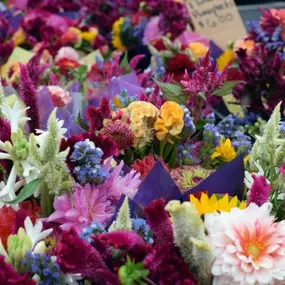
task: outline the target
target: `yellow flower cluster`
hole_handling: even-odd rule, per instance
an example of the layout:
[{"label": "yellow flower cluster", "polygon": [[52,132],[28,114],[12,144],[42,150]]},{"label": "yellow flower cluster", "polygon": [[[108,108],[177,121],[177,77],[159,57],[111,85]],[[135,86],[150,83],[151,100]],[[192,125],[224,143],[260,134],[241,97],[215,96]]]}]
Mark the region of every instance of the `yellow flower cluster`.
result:
[{"label": "yellow flower cluster", "polygon": [[205,56],[208,50],[208,46],[207,48],[203,43],[197,42],[193,42],[188,45],[190,46],[188,46],[192,53],[196,58],[200,58]]},{"label": "yellow flower cluster", "polygon": [[229,162],[236,158],[236,152],[234,148],[231,143],[231,140],[229,139],[222,138],[220,141],[220,145],[217,147],[216,147],[214,152],[211,157],[212,161],[213,160],[216,158],[221,158],[223,161],[228,162]]},{"label": "yellow flower cluster", "polygon": [[168,142],[172,143],[174,137],[178,137],[181,133],[183,129],[184,125],[184,112],[182,108],[176,103],[171,101],[166,101],[162,106],[160,110],[159,118],[155,121],[154,128],[156,132],[156,136],[160,141],[165,140],[170,141]]},{"label": "yellow flower cluster", "polygon": [[235,57],[235,52],[231,49],[229,49],[225,51],[217,60],[218,71],[220,71],[220,72],[224,70],[228,64],[235,60],[236,56]]},{"label": "yellow flower cluster", "polygon": [[96,38],[98,34],[98,30],[94,27],[93,27],[88,30],[90,31],[87,31],[81,32],[81,35],[82,39],[88,42],[91,42],[92,43]]},{"label": "yellow flower cluster", "polygon": [[18,46],[24,43],[26,39],[26,36],[24,30],[21,28],[19,28],[15,33],[13,36],[13,39],[15,46]]},{"label": "yellow flower cluster", "polygon": [[81,44],[82,40],[84,40],[91,43],[95,40],[98,34],[98,31],[95,27],[91,27],[88,31],[82,31],[79,29],[75,27],[69,27],[69,28],[65,34],[63,36],[63,41],[74,44]]},{"label": "yellow flower cluster", "polygon": [[124,18],[122,17],[121,17],[116,21],[114,22],[112,30],[112,43],[114,48],[118,49],[118,50],[123,52],[126,49],[122,42],[121,37],[121,30],[124,22]]},{"label": "yellow flower cluster", "polygon": [[153,136],[152,133],[154,124],[157,119],[159,111],[153,104],[147,102],[140,101],[136,102],[132,102],[127,108],[121,110],[125,113],[130,117],[131,122],[130,127],[135,137],[135,145],[140,148],[143,147],[152,141]]},{"label": "yellow flower cluster", "polygon": [[220,199],[219,200],[215,194],[210,197],[206,194],[202,193],[200,200],[195,197],[194,195],[190,195],[190,200],[192,204],[194,204],[200,215],[203,215],[209,213],[213,213],[217,211],[219,212],[223,211],[224,212],[230,212],[232,208],[236,208],[245,209],[247,205],[246,202],[239,202],[238,198],[236,196],[230,199],[229,195],[222,196],[224,197]]}]

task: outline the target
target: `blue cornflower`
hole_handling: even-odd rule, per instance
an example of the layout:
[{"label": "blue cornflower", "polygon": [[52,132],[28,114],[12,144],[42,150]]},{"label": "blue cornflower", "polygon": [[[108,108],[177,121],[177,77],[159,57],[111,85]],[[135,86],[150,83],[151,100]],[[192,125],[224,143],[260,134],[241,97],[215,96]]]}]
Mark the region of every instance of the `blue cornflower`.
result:
[{"label": "blue cornflower", "polygon": [[60,269],[59,265],[56,262],[52,261],[51,257],[49,255],[45,254],[32,254],[31,251],[27,251],[22,263],[26,269],[28,271],[39,276],[40,279],[39,284],[43,285],[56,284],[58,285],[65,284],[64,280],[64,276]]},{"label": "blue cornflower", "polygon": [[101,163],[102,161],[103,153],[102,149],[96,147],[94,143],[87,139],[87,140],[75,143],[74,150],[71,156],[71,160],[77,164],[73,171],[74,174],[80,184],[84,185],[88,183],[96,184],[100,184],[104,182],[105,178],[108,177],[109,173]]},{"label": "blue cornflower", "polygon": [[234,140],[233,138],[232,143],[233,147],[239,152],[237,153],[248,154],[249,154],[251,150],[252,146],[251,138],[243,133],[239,131],[237,131],[234,136]]},{"label": "blue cornflower", "polygon": [[211,124],[206,124],[204,127],[203,137],[204,137],[205,142],[212,143],[213,143],[217,146],[218,146],[221,138],[221,134],[219,133],[218,129],[215,125]]},{"label": "blue cornflower", "polygon": [[186,128],[190,134],[190,135],[194,133],[195,133],[196,129],[196,128],[192,119],[191,114],[188,108],[183,105],[181,107],[183,108],[184,114],[184,124]]},{"label": "blue cornflower", "polygon": [[138,219],[131,219],[132,223],[132,230],[136,232],[143,237],[146,242],[150,244],[154,243],[153,242],[152,233],[149,226],[144,219],[136,218]]},{"label": "blue cornflower", "polygon": [[104,228],[101,223],[95,221],[91,223],[89,227],[83,229],[80,235],[80,238],[86,241],[91,242],[91,236],[100,233],[106,233],[105,229]]}]

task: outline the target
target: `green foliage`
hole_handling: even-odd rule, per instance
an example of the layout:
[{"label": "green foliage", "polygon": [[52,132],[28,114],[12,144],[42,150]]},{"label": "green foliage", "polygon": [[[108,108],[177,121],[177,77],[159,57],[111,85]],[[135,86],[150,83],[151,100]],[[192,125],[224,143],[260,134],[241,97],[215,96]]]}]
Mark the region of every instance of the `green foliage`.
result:
[{"label": "green foliage", "polygon": [[134,263],[127,255],[127,261],[125,265],[121,266],[118,272],[119,278],[120,281],[122,285],[136,285],[134,284],[142,285],[146,285],[148,284],[142,280],[147,277],[149,274],[149,270],[145,269],[143,263]]},{"label": "green foliage", "polygon": [[234,87],[243,81],[226,81],[228,82],[224,82],[222,87],[218,89],[215,90],[214,95],[217,96],[221,97],[226,96],[231,94]]},{"label": "green foliage", "polygon": [[124,68],[125,75],[126,74],[127,74],[131,72],[131,68],[129,64],[128,58],[128,54],[126,53],[125,53],[123,58],[120,64],[120,67],[123,68]]},{"label": "green foliage", "polygon": [[178,84],[163,83],[155,80],[156,84],[161,88],[163,95],[164,96],[166,100],[175,102],[180,105],[186,105],[187,99],[189,98],[189,94],[185,93],[182,86]]},{"label": "green foliage", "polygon": [[87,131],[89,130],[89,126],[88,125],[84,120],[82,117],[80,112],[79,112],[75,120],[76,125],[77,124],[83,129]]},{"label": "green foliage", "polygon": [[22,189],[17,197],[17,198],[12,201],[8,202],[5,203],[9,204],[16,204],[20,203],[24,201],[33,195],[34,192],[37,191],[41,183],[41,180],[39,179],[35,179],[37,180],[32,181],[28,184]]}]

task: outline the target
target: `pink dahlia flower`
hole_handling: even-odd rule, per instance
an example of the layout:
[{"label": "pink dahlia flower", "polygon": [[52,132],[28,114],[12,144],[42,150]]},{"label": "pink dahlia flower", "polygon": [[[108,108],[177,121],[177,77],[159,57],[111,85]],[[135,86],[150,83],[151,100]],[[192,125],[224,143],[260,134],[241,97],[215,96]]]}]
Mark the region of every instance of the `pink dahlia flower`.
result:
[{"label": "pink dahlia flower", "polygon": [[60,228],[65,231],[69,231],[73,227],[79,234],[83,228],[89,226],[92,221],[98,221],[104,225],[112,216],[114,214],[109,212],[107,196],[95,186],[88,184],[83,187],[77,184],[71,198],[67,194],[63,194],[63,195],[56,198],[53,205],[55,210],[55,212],[48,218],[48,222],[55,222],[61,224]]},{"label": "pink dahlia flower", "polygon": [[48,89],[54,106],[59,107],[64,107],[70,103],[72,99],[69,93],[69,92],[58,86],[48,86]]},{"label": "pink dahlia flower", "polygon": [[55,62],[58,62],[63,59],[66,59],[78,62],[79,60],[79,55],[76,51],[76,50],[71,47],[63,47],[61,48],[60,48],[55,58]]},{"label": "pink dahlia flower", "polygon": [[124,164],[122,160],[119,165],[115,167],[113,171],[111,172],[109,177],[104,184],[98,186],[101,192],[107,193],[108,196],[112,197],[113,202],[118,202],[122,194],[123,194],[127,195],[131,200],[136,194],[139,186],[141,182],[140,177],[141,175],[134,170],[132,170],[128,173],[124,175],[121,174]]},{"label": "pink dahlia flower", "polygon": [[209,240],[212,246],[215,259],[212,266],[212,273],[214,276],[214,284],[232,284],[236,285],[253,284],[257,285],[262,284],[274,284],[285,279],[285,221],[279,222],[274,222],[274,217],[270,216],[271,204],[265,203],[260,207],[252,203],[246,209],[242,210],[235,208],[229,213],[225,212],[205,215],[205,221],[206,227],[209,234]]},{"label": "pink dahlia flower", "polygon": [[163,32],[160,28],[159,24],[161,19],[160,16],[156,16],[156,17],[151,18],[145,29],[143,40],[143,42],[145,45],[152,44],[153,41],[159,39],[163,36]]}]

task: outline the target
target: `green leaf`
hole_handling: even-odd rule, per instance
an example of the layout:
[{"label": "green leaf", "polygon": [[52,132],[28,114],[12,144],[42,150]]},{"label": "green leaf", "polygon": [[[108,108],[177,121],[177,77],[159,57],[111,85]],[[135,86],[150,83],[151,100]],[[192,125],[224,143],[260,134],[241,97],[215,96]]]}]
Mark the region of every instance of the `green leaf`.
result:
[{"label": "green leaf", "polygon": [[204,128],[204,127],[207,123],[211,123],[212,122],[207,120],[201,119],[200,118],[196,124],[196,130],[200,130]]},{"label": "green leaf", "polygon": [[21,190],[19,195],[13,201],[7,202],[5,203],[10,204],[17,204],[27,199],[28,198],[33,195],[33,193],[37,190],[41,183],[41,180],[39,179],[35,179],[37,180],[32,181],[29,183]]},{"label": "green leaf", "polygon": [[237,85],[242,82],[244,81],[228,81],[224,83],[222,88],[217,89],[214,94],[215,95],[221,97],[229,95],[232,93],[232,89]]},{"label": "green leaf", "polygon": [[175,102],[180,105],[185,105],[189,96],[188,94],[184,92],[183,87],[177,84],[163,83],[156,80],[154,80],[157,85],[161,88],[163,95],[164,96],[166,100]]},{"label": "green leaf", "polygon": [[84,120],[82,117],[80,112],[79,111],[77,118],[75,120],[76,123],[83,129],[87,131],[89,130],[89,126],[88,125]]},{"label": "green leaf", "polygon": [[85,65],[80,65],[78,69],[79,74],[84,74],[87,70],[87,66]]},{"label": "green leaf", "polygon": [[120,64],[121,69],[122,68],[125,68],[125,74],[130,73],[131,71],[130,65],[129,64],[127,51],[124,55],[124,56]]},{"label": "green leaf", "polygon": [[199,96],[205,101],[207,101],[207,99],[205,95],[206,94],[202,92],[198,92],[198,96]]}]

